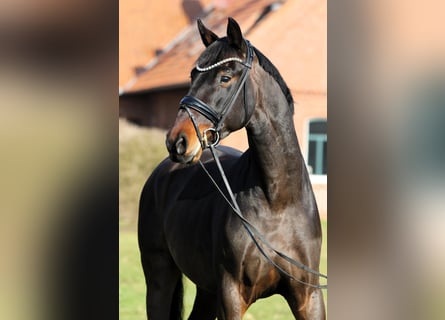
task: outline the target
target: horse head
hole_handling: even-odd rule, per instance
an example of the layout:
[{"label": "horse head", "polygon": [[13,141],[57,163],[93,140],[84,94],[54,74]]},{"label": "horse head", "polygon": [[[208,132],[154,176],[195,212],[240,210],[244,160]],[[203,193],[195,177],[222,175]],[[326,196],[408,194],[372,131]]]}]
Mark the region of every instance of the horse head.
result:
[{"label": "horse head", "polygon": [[254,51],[250,43],[243,38],[239,25],[234,19],[228,18],[227,37],[220,38],[214,33],[205,27],[199,19],[198,26],[202,41],[206,48],[199,58],[191,73],[191,85],[187,95],[182,98],[177,116],[174,124],[167,134],[166,144],[171,160],[182,163],[196,163],[200,158],[203,150],[210,145],[214,145],[232,132],[242,128],[247,124],[253,112],[255,105],[255,96],[252,83],[249,77],[249,72],[252,67]]}]

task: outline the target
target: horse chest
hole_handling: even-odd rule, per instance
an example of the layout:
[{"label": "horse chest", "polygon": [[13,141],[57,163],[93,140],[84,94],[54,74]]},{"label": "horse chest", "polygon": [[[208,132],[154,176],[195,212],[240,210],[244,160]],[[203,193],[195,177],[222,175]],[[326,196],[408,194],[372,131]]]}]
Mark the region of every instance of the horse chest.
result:
[{"label": "horse chest", "polygon": [[[231,249],[226,251],[233,253],[225,259],[227,266],[226,271],[230,273],[235,280],[240,284],[240,289],[245,301],[253,302],[259,298],[268,296],[274,293],[280,282],[280,276],[276,268],[270,262],[266,260],[247,233],[244,228],[240,228],[237,232],[231,232],[232,237],[227,245]],[[275,246],[280,246],[283,244],[276,232],[272,231],[279,223],[275,222],[270,224],[256,224],[262,234],[267,235],[268,239]]]},{"label": "horse chest", "polygon": [[[227,267],[249,290],[254,295],[261,295],[277,285],[280,277],[276,269],[262,254],[237,216],[232,215],[228,220],[226,227],[225,234],[226,242],[225,247],[229,247],[227,260],[233,265]],[[292,207],[280,213],[275,213],[265,204],[260,201],[253,205],[247,206],[244,200],[242,210],[244,215],[263,236],[272,247],[281,249],[289,253],[293,253],[298,245],[299,241],[296,232],[299,223],[297,218],[289,213],[295,213]],[[274,256],[261,241],[257,240],[260,246],[265,249],[268,255]]]}]

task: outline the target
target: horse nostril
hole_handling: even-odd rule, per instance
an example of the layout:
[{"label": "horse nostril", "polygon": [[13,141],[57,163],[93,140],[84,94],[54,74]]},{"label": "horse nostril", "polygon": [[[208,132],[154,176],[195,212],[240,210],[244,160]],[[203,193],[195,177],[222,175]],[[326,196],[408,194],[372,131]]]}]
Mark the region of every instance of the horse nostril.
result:
[{"label": "horse nostril", "polygon": [[183,155],[185,154],[187,145],[186,140],[183,136],[180,136],[176,142],[175,145],[176,149],[176,153],[179,155]]}]

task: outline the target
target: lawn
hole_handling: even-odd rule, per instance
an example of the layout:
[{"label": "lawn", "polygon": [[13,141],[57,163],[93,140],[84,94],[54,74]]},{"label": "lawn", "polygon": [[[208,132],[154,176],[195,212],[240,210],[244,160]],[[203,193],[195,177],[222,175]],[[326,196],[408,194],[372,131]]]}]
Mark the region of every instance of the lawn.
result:
[{"label": "lawn", "polygon": [[[120,234],[119,255],[120,259],[119,268],[119,278],[120,286],[119,291],[120,319],[129,320],[145,318],[145,283],[140,263],[136,232],[137,210],[140,191],[146,179],[154,168],[167,154],[164,142],[165,136],[165,131],[153,129],[140,128],[129,124],[122,120],[119,124],[119,201],[120,220],[119,224]],[[247,312],[243,319],[294,319],[284,299],[276,295],[269,298],[257,301]],[[195,289],[191,282],[185,279],[185,290],[184,303],[185,309],[184,316],[187,317],[193,304]],[[322,220],[323,234],[323,243],[320,270],[323,274],[327,272],[327,222]],[[328,294],[324,289],[325,302]]]}]

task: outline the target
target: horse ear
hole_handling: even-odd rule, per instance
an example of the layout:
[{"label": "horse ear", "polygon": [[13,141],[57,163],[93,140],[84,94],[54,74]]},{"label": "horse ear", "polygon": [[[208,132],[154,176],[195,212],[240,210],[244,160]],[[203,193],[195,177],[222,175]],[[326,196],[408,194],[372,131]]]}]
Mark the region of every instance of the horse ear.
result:
[{"label": "horse ear", "polygon": [[198,27],[201,37],[203,44],[207,47],[212,43],[220,38],[214,33],[205,27],[200,18],[199,20],[198,18],[197,23]]},{"label": "horse ear", "polygon": [[245,42],[240,28],[238,24],[233,18],[229,17],[228,19],[227,32],[227,36],[229,44],[234,47],[240,49],[244,50],[245,48]]}]

